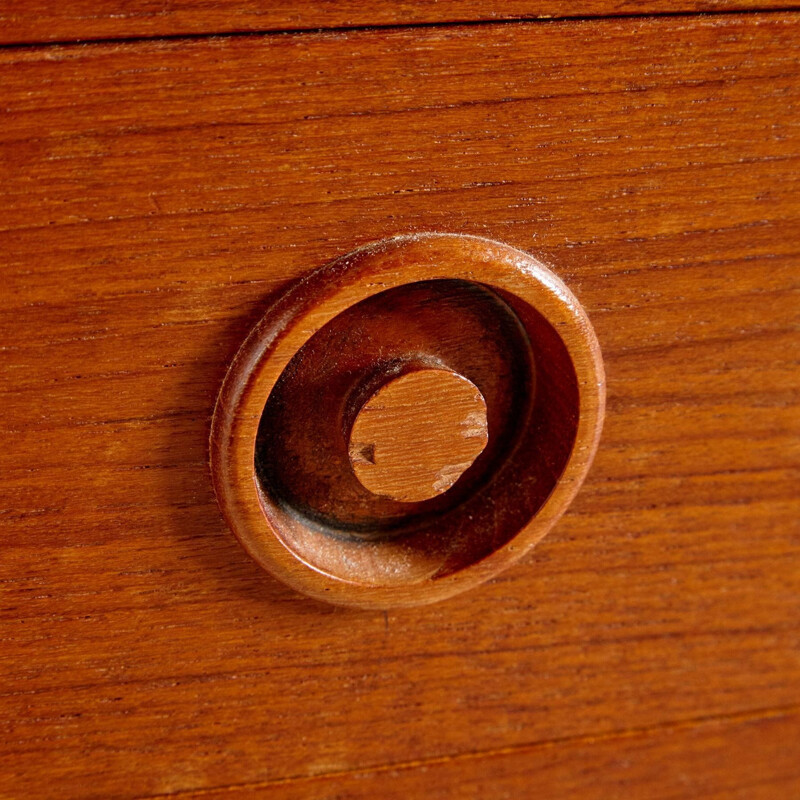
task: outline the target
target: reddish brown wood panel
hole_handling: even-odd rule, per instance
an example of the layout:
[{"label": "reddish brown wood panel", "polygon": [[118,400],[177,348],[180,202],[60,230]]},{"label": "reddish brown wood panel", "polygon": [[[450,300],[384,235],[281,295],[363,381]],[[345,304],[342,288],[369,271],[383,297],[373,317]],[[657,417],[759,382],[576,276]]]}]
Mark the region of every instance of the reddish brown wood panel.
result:
[{"label": "reddish brown wood panel", "polygon": [[578,4],[567,0],[510,0],[500,3],[489,0],[448,0],[433,2],[364,2],[357,0],[222,0],[92,0],[0,0],[0,43],[43,42],[281,30],[287,30],[480,21],[697,12],[751,11],[769,9],[789,9],[796,5],[795,0],[588,0]]},{"label": "reddish brown wood panel", "polygon": [[[733,775],[758,775],[760,797],[792,797],[800,699],[800,372],[798,368],[800,15],[538,24],[13,50],[0,53],[4,122],[0,130],[3,289],[0,299],[2,623],[0,630],[0,795],[19,798],[128,798],[470,757],[470,778],[487,786],[499,768],[511,797],[536,783],[536,759],[496,762],[506,749],[547,747],[599,774],[610,757],[606,736],[626,773],[625,797],[649,797],[670,753],[685,767],[671,797],[730,796],[721,754],[731,746]],[[438,606],[382,614],[321,606],[267,578],[235,543],[217,511],[207,468],[207,439],[213,403],[230,359],[275,294],[300,275],[357,245],[399,232],[434,229],[486,235],[534,252],[554,266],[589,311],[604,352],[609,402],[603,440],[588,481],[567,515],[527,561],[482,587]],[[655,749],[637,753],[640,732]]]},{"label": "reddish brown wood panel", "polygon": [[[765,716],[718,719],[689,726],[665,726],[626,734],[543,742],[538,745],[406,764],[388,765],[382,769],[322,777],[258,783],[206,793],[177,793],[178,800],[241,800],[264,797],[274,800],[386,800],[471,798],[578,797],[588,800],[635,797],[660,800],[690,797],[711,800],[768,800],[800,794],[800,714],[777,710]],[[760,763],[753,762],[753,751],[759,753]]]}]

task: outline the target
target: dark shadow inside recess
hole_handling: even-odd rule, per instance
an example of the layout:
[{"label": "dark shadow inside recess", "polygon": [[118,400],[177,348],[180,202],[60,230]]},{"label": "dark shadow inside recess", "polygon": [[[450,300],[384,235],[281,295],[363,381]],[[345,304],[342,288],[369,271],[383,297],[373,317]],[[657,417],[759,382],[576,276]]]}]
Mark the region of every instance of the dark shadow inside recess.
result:
[{"label": "dark shadow inside recess", "polygon": [[[578,389],[575,371],[562,340],[543,316],[517,298],[483,285],[462,280],[445,279],[412,283],[383,292],[348,308],[317,332],[292,359],[271,393],[260,420],[254,465],[265,511],[286,545],[305,561],[327,573],[341,574],[341,545],[349,541],[351,556],[358,557],[358,544],[387,544],[386,550],[371,548],[371,559],[391,557],[400,565],[421,561],[438,573],[447,574],[485,557],[513,537],[545,502],[565,467],[575,439],[578,420]],[[353,413],[381,381],[422,365],[447,367],[473,381],[486,399],[490,441],[485,450],[447,493],[416,503],[404,503],[369,493],[354,476],[346,444]]]}]

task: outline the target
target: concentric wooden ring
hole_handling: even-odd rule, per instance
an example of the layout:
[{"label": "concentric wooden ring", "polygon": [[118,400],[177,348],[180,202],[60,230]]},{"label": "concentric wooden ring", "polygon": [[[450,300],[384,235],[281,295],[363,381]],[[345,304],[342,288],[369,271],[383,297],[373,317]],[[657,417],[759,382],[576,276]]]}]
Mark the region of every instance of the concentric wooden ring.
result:
[{"label": "concentric wooden ring", "polygon": [[[517,560],[545,535],[571,502],[586,474],[598,444],[604,410],[604,374],[598,343],[583,309],[561,280],[532,256],[503,244],[479,238],[445,234],[399,236],[363,248],[315,271],[284,294],[266,313],[237,354],[222,387],[213,419],[211,442],[212,473],[219,503],[229,524],[247,551],[270,573],[301,592],[333,603],[378,608],[418,605],[447,597],[480,583]],[[443,365],[473,382],[488,400],[489,446],[451,489],[432,499],[408,506],[373,496],[356,480],[349,463],[346,418],[355,397],[374,391],[374,381],[388,370],[395,374],[420,365]]]}]

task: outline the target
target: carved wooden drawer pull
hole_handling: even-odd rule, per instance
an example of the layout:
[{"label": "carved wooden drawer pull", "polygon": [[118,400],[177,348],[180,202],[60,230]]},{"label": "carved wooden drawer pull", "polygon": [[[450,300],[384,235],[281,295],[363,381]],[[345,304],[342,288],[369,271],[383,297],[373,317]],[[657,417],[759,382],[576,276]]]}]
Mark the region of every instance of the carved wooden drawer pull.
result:
[{"label": "carved wooden drawer pull", "polygon": [[586,315],[564,284],[535,258],[506,245],[472,237],[428,234],[393,238],[359,250],[320,269],[285,293],[267,312],[238,353],[222,387],[212,426],[211,457],[216,491],[226,520],[249,553],[276,577],[306,594],[336,603],[381,608],[433,602],[480,583],[521,557],[549,530],[573,498],[585,476],[597,446],[604,410],[604,375],[598,344]]}]

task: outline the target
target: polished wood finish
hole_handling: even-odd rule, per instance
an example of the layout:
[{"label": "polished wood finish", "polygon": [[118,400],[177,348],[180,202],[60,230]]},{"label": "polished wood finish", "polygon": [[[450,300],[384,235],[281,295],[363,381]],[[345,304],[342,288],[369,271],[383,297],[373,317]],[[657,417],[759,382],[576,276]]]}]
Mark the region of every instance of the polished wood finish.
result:
[{"label": "polished wood finish", "polygon": [[677,798],[702,798],[706,800],[773,800],[794,797],[799,784],[798,775],[800,713],[777,710],[760,716],[735,715],[725,720],[700,720],[687,725],[670,725],[644,730],[630,730],[618,735],[580,737],[563,741],[547,741],[534,745],[389,765],[382,768],[281,782],[260,782],[209,793],[179,793],[180,800],[242,800],[267,796],[272,800],[307,800],[311,798],[345,800],[385,800],[473,798],[579,797],[585,800],[604,800],[635,797],[650,800],[673,800]]},{"label": "polished wood finish", "polygon": [[[364,247],[318,270],[283,293],[248,336],[226,376],[214,414],[211,435],[211,465],[218,501],[231,528],[253,558],[279,579],[316,599],[368,608],[389,608],[432,603],[480,584],[523,557],[555,524],[579,490],[597,449],[605,408],[605,378],[597,339],[579,302],[560,279],[532,256],[502,243],[463,235],[428,233],[393,237]],[[443,365],[477,385],[487,405],[488,444],[451,491],[433,497],[402,501],[368,491],[353,473],[347,435],[364,401],[388,379],[431,365]]]},{"label": "polished wood finish", "polygon": [[[0,52],[4,123],[0,130],[3,290],[0,294],[2,573],[0,794],[11,797],[124,798],[218,790],[216,796],[322,797],[432,786],[431,797],[488,796],[495,784],[514,797],[541,783],[554,796],[562,780],[575,797],[786,798],[797,795],[800,617],[798,287],[800,16],[769,15],[629,20],[15,50]],[[384,613],[325,607],[267,577],[230,536],[214,500],[206,458],[210,417],[226,368],[249,330],[293,280],[361,244],[399,232],[431,229],[491,236],[542,256],[571,287],[590,315],[604,352],[610,400],[601,447],[581,495],[529,559],[481,587],[436,606]]]},{"label": "polished wood finish", "polygon": [[483,21],[503,21],[543,18],[567,18],[600,16],[745,11],[793,8],[794,0],[613,0],[589,0],[579,3],[564,0],[446,0],[432,2],[402,3],[386,0],[367,2],[359,0],[213,0],[73,0],[0,0],[0,43],[46,42],[247,32],[451,23]]},{"label": "polished wood finish", "polygon": [[486,402],[478,387],[465,377],[448,368],[420,368],[394,377],[379,387],[359,409],[348,437],[348,448],[351,466],[360,483],[372,493],[404,502],[417,502],[430,499],[449,490],[484,450],[488,441],[488,427]]}]

